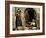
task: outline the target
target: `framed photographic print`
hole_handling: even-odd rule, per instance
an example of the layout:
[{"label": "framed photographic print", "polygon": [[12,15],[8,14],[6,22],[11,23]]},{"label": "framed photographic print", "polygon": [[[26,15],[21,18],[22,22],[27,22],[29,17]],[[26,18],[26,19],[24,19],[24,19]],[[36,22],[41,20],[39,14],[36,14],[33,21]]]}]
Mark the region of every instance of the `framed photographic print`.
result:
[{"label": "framed photographic print", "polygon": [[45,12],[44,3],[40,3],[30,2],[26,2],[12,1],[6,1],[5,4],[5,36],[8,37],[15,37],[22,36],[26,36],[39,35],[44,35],[45,30],[44,32],[45,28],[44,30],[45,26],[44,28],[45,22],[45,14],[44,10]]}]

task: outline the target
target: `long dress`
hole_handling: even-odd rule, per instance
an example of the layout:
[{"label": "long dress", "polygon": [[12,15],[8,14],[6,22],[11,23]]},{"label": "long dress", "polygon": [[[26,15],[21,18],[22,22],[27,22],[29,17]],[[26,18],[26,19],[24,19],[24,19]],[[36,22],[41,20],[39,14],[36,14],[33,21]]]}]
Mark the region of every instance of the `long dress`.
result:
[{"label": "long dress", "polygon": [[22,23],[20,13],[18,12],[19,15],[16,15],[16,27],[21,26],[22,26]]}]

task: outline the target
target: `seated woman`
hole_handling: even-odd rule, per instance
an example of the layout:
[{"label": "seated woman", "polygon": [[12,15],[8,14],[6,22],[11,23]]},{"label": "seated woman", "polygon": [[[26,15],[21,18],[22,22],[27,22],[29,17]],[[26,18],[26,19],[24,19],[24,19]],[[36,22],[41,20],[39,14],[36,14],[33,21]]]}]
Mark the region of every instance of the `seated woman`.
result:
[{"label": "seated woman", "polygon": [[25,12],[25,16],[26,24],[30,25],[31,23],[32,22],[33,22],[32,24],[35,24],[35,21],[34,22],[32,21],[35,20],[36,20],[36,11],[32,8],[26,8],[24,12]]}]

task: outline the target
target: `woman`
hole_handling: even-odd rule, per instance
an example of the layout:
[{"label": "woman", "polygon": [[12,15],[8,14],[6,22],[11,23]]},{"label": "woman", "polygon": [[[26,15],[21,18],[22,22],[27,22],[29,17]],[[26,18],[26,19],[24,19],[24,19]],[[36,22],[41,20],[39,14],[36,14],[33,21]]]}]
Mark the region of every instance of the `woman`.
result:
[{"label": "woman", "polygon": [[19,8],[16,13],[16,27],[21,26],[22,26],[21,15],[21,10]]},{"label": "woman", "polygon": [[36,20],[36,11],[32,8],[26,8],[25,11],[25,16],[26,24],[29,24],[30,25],[32,21],[33,23],[33,20]]}]

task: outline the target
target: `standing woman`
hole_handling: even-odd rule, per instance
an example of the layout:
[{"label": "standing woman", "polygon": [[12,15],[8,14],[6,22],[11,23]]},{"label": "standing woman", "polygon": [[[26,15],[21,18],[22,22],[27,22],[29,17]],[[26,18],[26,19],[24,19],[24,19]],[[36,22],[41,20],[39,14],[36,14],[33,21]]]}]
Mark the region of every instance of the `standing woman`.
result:
[{"label": "standing woman", "polygon": [[22,26],[21,15],[21,11],[18,7],[18,9],[16,13],[16,27],[21,26]]}]

